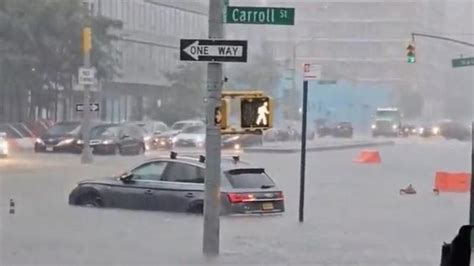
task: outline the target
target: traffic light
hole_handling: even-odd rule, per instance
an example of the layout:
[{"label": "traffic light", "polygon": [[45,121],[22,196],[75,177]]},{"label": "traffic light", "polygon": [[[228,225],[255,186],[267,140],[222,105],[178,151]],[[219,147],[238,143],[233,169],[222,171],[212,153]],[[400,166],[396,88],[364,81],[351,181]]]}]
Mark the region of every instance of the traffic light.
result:
[{"label": "traffic light", "polygon": [[215,117],[214,121],[216,126],[219,126],[221,130],[223,130],[227,129],[229,125],[228,124],[229,104],[229,103],[227,99],[222,99],[221,102],[220,106],[215,109]]},{"label": "traffic light", "polygon": [[407,62],[410,63],[414,63],[416,62],[415,45],[412,43],[408,44],[408,45],[406,49],[407,51]]},{"label": "traffic light", "polygon": [[241,129],[268,129],[272,127],[273,119],[273,103],[271,98],[266,96],[256,96],[252,97],[245,97],[241,98]]}]

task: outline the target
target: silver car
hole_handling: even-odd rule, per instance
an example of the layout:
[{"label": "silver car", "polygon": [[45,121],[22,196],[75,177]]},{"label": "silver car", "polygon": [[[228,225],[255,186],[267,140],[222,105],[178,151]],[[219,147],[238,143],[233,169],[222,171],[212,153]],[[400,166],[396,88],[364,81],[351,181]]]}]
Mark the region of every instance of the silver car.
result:
[{"label": "silver car", "polygon": [[[175,152],[168,158],[160,158],[148,161],[126,172],[120,176],[101,179],[82,181],[74,188],[69,197],[69,204],[74,205],[133,209],[175,211],[182,212],[203,213],[204,201],[205,160],[203,156],[198,159],[186,157],[179,157]],[[242,161],[237,157],[222,160],[221,191],[221,214],[259,214],[284,212],[284,197],[282,191],[277,188],[273,180],[268,176],[263,168],[254,166]]]}]

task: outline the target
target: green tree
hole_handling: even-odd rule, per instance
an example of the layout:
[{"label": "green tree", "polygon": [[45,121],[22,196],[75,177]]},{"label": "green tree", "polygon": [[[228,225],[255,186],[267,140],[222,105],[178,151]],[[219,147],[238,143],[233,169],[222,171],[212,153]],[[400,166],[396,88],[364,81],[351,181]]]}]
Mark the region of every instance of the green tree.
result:
[{"label": "green tree", "polygon": [[164,121],[170,124],[178,120],[187,119],[203,118],[205,109],[204,99],[206,94],[206,67],[201,64],[194,64],[184,64],[178,67],[176,71],[165,73],[165,77],[169,80],[170,86],[165,94],[163,99],[161,99],[162,104],[160,108],[153,107],[156,111],[145,110],[146,113],[153,113],[153,118]]},{"label": "green tree", "polygon": [[45,106],[54,101],[55,97],[43,97],[50,94],[46,91],[62,89],[71,90],[71,81],[77,74],[78,68],[82,65],[83,57],[81,53],[81,31],[85,24],[91,24],[93,35],[92,65],[97,68],[99,79],[109,79],[118,74],[119,54],[117,47],[114,43],[119,37],[117,29],[121,29],[121,22],[103,17],[90,17],[87,9],[78,0],[0,0],[0,77],[3,84],[0,88],[4,94],[9,94],[13,91],[18,95],[24,95],[28,90],[31,94],[31,110],[36,106]]}]

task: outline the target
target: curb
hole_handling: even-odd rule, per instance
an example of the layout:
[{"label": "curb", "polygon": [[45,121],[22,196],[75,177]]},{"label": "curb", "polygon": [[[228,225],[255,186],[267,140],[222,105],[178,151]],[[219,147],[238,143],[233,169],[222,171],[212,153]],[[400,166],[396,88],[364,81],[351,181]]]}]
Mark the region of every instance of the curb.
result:
[{"label": "curb", "polygon": [[[395,141],[381,141],[379,142],[366,142],[349,144],[345,144],[323,145],[319,146],[307,147],[306,152],[319,152],[323,151],[342,150],[360,148],[395,145]],[[301,152],[301,148],[249,148],[245,149],[244,147],[244,153],[278,153],[282,154],[297,153]]]}]

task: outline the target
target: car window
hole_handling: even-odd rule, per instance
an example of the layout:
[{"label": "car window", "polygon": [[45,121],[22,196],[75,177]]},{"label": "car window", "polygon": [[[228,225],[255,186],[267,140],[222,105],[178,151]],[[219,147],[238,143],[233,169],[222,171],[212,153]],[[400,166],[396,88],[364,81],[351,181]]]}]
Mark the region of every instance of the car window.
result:
[{"label": "car window", "polygon": [[151,163],[147,163],[134,169],[132,172],[134,181],[135,180],[153,180],[157,181],[161,179],[163,173],[167,165],[167,162],[153,162]]},{"label": "car window", "polygon": [[73,133],[71,132],[75,130],[81,125],[78,123],[65,123],[63,124],[57,124],[50,128],[47,132],[48,134],[55,135],[59,135],[68,134]]},{"label": "car window", "polygon": [[156,125],[156,130],[154,131],[158,131],[163,132],[167,131],[167,126],[165,124],[159,123]]},{"label": "car window", "polygon": [[249,188],[247,189],[254,188],[269,188],[275,186],[274,182],[269,178],[266,174],[263,169],[238,169],[234,170],[231,170],[225,173],[228,180],[233,188]]},{"label": "car window", "polygon": [[177,182],[194,183],[204,183],[204,179],[205,173],[201,168],[195,166],[182,163],[169,163],[167,168],[162,178],[163,181]]}]

